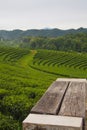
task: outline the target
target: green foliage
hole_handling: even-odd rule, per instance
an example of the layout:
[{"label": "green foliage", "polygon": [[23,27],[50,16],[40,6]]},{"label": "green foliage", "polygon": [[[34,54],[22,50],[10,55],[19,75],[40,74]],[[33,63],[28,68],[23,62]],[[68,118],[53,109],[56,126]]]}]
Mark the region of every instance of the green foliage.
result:
[{"label": "green foliage", "polygon": [[43,50],[39,50],[34,57],[33,64],[31,65],[33,69],[34,68],[35,68],[42,71],[50,73],[57,75],[59,75],[69,77],[81,77],[79,78],[83,77],[83,78],[87,77],[87,54],[85,53],[68,52],[64,52],[52,51]]},{"label": "green foliage", "polygon": [[19,124],[16,120],[12,120],[14,119],[10,116],[6,116],[1,113],[0,114],[0,130],[20,130],[19,125]]},{"label": "green foliage", "polygon": [[2,104],[2,108],[5,108],[2,110],[4,114],[6,112],[10,115],[11,114],[12,115],[14,119],[21,121],[27,116],[31,109],[33,105],[33,100],[28,98],[26,97],[28,96],[23,95],[17,96],[19,95],[15,95],[11,96],[8,96],[3,99]]},{"label": "green foliage", "polygon": [[22,43],[21,42],[20,47],[24,48],[28,48],[27,47],[31,49],[44,49],[53,50],[68,51],[72,51],[83,52],[87,52],[87,33],[79,33],[77,34],[70,34],[63,36],[54,38],[42,37],[27,37],[23,38]]},{"label": "green foliage", "polygon": [[9,91],[4,89],[0,89],[0,100],[2,100],[5,96],[9,95]]},{"label": "green foliage", "polygon": [[0,120],[0,129],[3,130],[21,130],[21,124],[22,122],[29,113],[31,109],[40,98],[49,86],[57,77],[57,76],[38,71],[30,67],[31,63],[32,63],[33,57],[36,53],[36,51],[31,51],[26,49],[10,48],[0,47],[0,111],[2,114],[1,116],[0,114],[2,120]]}]

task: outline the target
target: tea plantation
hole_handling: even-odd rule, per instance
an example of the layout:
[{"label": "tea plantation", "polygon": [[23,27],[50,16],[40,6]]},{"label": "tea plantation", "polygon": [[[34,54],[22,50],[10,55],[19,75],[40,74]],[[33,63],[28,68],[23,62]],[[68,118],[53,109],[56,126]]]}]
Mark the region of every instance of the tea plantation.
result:
[{"label": "tea plantation", "polygon": [[87,54],[72,52],[65,52],[42,50],[33,50],[14,48],[10,48],[0,47],[0,130],[22,130],[22,122],[26,117],[29,113],[31,109],[40,98],[49,86],[56,78],[61,77],[72,77],[83,78],[87,78]]},{"label": "tea plantation", "polygon": [[56,75],[59,75],[69,77],[83,78],[87,77],[87,54],[85,53],[74,52],[70,52],[54,51],[39,50],[36,54],[33,59],[33,62],[31,66],[34,68],[38,69],[42,71]]},{"label": "tea plantation", "polygon": [[7,48],[0,48],[0,130],[22,130],[21,125],[22,122],[29,113],[32,107],[39,99],[49,86],[57,77],[57,76],[43,72],[33,69],[29,66],[31,63],[33,59],[33,57],[36,51],[32,51],[25,49]]}]

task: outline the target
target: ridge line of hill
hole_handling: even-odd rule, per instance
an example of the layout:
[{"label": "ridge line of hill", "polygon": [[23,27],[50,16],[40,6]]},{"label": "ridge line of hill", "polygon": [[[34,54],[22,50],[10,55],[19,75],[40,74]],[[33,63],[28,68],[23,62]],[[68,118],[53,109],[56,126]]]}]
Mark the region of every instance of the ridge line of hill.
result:
[{"label": "ridge line of hill", "polygon": [[53,29],[35,29],[25,30],[27,31],[17,29],[15,30],[10,31],[4,30],[0,30],[0,39],[4,39],[9,40],[16,39],[27,36],[39,37],[37,36],[46,37],[54,37],[63,36],[67,34],[71,34],[82,33],[84,32],[87,33],[87,28],[81,28],[83,27],[76,29],[71,29],[63,30],[55,28]]}]

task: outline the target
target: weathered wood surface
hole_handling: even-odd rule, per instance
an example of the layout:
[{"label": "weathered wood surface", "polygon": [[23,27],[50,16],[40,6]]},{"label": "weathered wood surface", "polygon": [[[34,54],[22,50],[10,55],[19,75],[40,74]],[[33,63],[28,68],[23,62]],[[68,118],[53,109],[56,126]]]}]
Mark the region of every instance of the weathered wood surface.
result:
[{"label": "weathered wood surface", "polygon": [[63,99],[65,93],[67,89],[69,82],[63,81],[65,82],[60,81],[56,82],[58,81],[55,81],[46,92],[35,106],[32,108],[31,113],[50,114],[56,115],[58,112]]},{"label": "weathered wood surface", "polygon": [[85,79],[72,78],[59,78],[55,81],[64,81],[68,82],[66,81],[71,82],[87,82],[87,80]]},{"label": "weathered wood surface", "polygon": [[86,99],[86,115],[85,126],[85,130],[87,130],[87,97]]},{"label": "weathered wood surface", "polygon": [[85,115],[85,103],[86,93],[85,95],[86,90],[85,83],[83,82],[71,82],[68,88],[63,101],[59,114],[59,115],[66,116],[83,117],[84,119]]},{"label": "weathered wood surface", "polygon": [[[53,83],[42,97],[34,107],[32,108],[31,113],[23,122],[23,130],[86,130],[87,128],[87,123],[85,119],[87,112],[86,105],[85,105],[87,97],[87,83],[86,79],[75,79],[62,78],[58,79]],[[86,112],[85,114],[85,110],[86,108]]]},{"label": "weathered wood surface", "polygon": [[23,122],[24,126],[23,124],[23,130],[82,130],[82,118],[73,117],[69,117],[65,116],[66,117],[62,116],[49,115],[35,114],[30,114]]}]

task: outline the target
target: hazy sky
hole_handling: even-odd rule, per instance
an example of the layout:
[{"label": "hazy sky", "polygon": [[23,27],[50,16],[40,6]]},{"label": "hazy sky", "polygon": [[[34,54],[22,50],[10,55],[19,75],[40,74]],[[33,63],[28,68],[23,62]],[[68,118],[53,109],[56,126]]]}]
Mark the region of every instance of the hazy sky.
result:
[{"label": "hazy sky", "polygon": [[87,29],[87,0],[0,0],[0,30],[3,29],[11,30],[14,29],[21,29],[25,30],[30,29],[37,29],[44,28],[48,27],[53,28],[67,29],[72,28],[86,27]]}]

